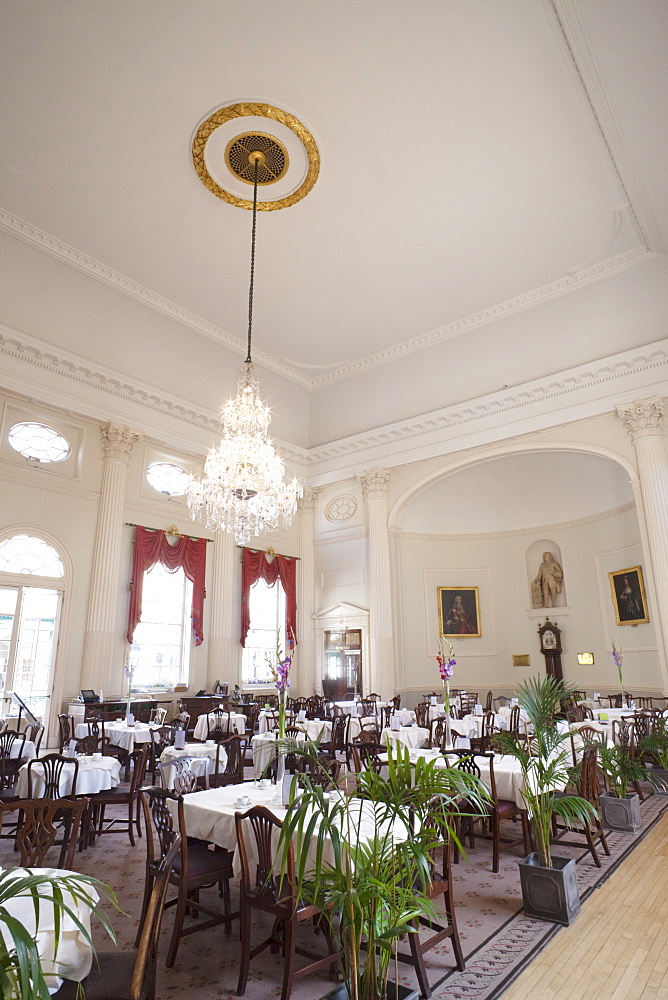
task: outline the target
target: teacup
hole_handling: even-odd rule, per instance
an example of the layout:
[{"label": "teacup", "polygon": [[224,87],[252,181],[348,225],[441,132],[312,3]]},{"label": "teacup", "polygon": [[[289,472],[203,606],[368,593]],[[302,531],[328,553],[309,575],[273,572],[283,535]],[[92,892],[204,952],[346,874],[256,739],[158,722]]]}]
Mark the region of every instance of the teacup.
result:
[{"label": "teacup", "polygon": [[245,795],[243,796],[239,796],[235,801],[235,806],[241,808],[246,807],[250,805],[250,800],[249,796]]},{"label": "teacup", "polygon": [[205,745],[210,747],[215,746],[215,741],[212,739],[207,739]]},{"label": "teacup", "polygon": [[92,755],[93,759],[101,759],[103,755],[101,752],[94,752]]},{"label": "teacup", "polygon": [[271,780],[267,778],[262,778],[259,783],[260,787],[260,789],[265,790],[271,787]]}]

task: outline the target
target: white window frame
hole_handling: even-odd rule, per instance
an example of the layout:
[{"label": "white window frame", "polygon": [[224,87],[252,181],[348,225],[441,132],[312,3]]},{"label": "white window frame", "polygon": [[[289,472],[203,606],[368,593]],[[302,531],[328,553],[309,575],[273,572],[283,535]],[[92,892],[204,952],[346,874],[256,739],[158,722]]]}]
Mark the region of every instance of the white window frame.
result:
[{"label": "white window frame", "polygon": [[[170,691],[183,684],[189,685],[192,651],[194,643],[191,618],[193,583],[186,575],[184,570],[181,566],[172,576],[183,575],[184,584],[180,623],[174,622],[169,625],[181,625],[181,641],[180,645],[181,653],[178,675],[171,684],[133,682],[133,690]],[[154,566],[144,572],[143,595],[145,596],[147,581],[151,572],[158,567],[167,573],[166,568],[157,562]],[[135,630],[135,638],[130,655],[131,661],[141,654],[134,649],[136,645],[136,634],[142,623],[141,618]]]},{"label": "white window frame", "polygon": [[[252,605],[251,607],[251,622],[246,641],[246,646],[242,648],[240,666],[241,686],[243,690],[254,691],[268,690],[274,688],[275,684],[271,678],[256,682],[247,679],[247,664],[253,650],[262,649],[271,657],[274,666],[276,659],[276,632],[273,633],[272,646],[268,647],[249,646],[248,641],[253,630],[252,615]],[[286,622],[287,600],[285,591],[279,577],[272,587],[267,587],[266,582],[261,578],[252,585],[249,594],[249,600],[254,588],[260,583],[269,591],[275,592],[276,598],[276,619],[277,627],[280,631],[283,652],[286,653]]]}]

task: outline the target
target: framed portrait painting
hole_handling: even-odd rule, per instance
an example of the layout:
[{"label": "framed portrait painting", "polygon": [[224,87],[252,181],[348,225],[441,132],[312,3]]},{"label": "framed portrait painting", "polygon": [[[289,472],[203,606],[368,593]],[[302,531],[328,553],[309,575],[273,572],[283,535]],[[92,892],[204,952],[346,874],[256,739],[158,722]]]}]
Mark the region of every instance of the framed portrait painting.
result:
[{"label": "framed portrait painting", "polygon": [[444,637],[482,637],[481,629],[478,587],[437,587],[440,635]]},{"label": "framed portrait painting", "polygon": [[650,622],[641,566],[634,567],[609,573],[613,603],[617,625],[636,625]]}]

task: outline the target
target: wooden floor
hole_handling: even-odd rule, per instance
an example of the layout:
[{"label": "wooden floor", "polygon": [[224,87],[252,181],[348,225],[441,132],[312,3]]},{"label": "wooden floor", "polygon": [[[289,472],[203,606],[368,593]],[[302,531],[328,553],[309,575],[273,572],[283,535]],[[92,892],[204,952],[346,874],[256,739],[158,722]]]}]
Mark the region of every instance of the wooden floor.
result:
[{"label": "wooden floor", "polygon": [[505,1000],[668,1000],[668,815],[664,817],[602,887],[594,891],[571,926],[561,929],[545,949],[503,995]]}]

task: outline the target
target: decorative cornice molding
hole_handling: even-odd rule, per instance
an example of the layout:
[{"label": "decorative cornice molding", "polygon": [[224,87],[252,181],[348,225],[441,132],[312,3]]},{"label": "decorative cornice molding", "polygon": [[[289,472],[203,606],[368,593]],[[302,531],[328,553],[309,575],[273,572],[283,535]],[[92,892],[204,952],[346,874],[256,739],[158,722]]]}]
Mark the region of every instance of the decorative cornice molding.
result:
[{"label": "decorative cornice molding", "polygon": [[412,540],[436,542],[441,541],[469,541],[520,536],[525,535],[541,535],[554,531],[573,528],[617,517],[627,512],[635,510],[636,506],[634,500],[609,510],[575,519],[546,525],[492,532],[450,534],[440,533],[423,533],[404,531],[396,527],[389,527],[388,532],[401,540]]},{"label": "decorative cornice molding", "polygon": [[[229,349],[242,357],[246,355],[246,344],[221,329],[100,262],[0,208],[0,228],[12,235],[105,284],[189,329]],[[311,380],[284,363],[256,349],[254,349],[254,361],[270,370],[275,371],[291,381],[307,388],[311,388]]]},{"label": "decorative cornice molding", "polygon": [[[336,365],[332,370],[310,379],[285,362],[258,351],[254,352],[254,360],[263,366],[308,389],[312,389],[371,367],[391,362],[403,356],[429,347],[436,343],[452,339],[501,318],[526,309],[581,286],[658,256],[642,245],[624,253],[576,271],[547,284],[443,326],[426,334],[355,361]],[[92,258],[0,208],[0,228],[152,309],[240,355],[245,355],[245,344],[219,328]]]},{"label": "decorative cornice molding", "polygon": [[652,252],[659,253],[663,251],[662,241],[657,230],[652,211],[647,202],[642,185],[639,181],[616,119],[581,16],[577,0],[551,0],[551,6],[557,21],[575,73],[621,186],[628,200],[639,237]]},{"label": "decorative cornice molding", "polygon": [[658,255],[650,251],[645,247],[639,246],[625,253],[578,270],[555,281],[468,316],[423,335],[361,359],[353,363],[348,362],[327,373],[313,378],[310,384],[315,388],[343,377],[357,373],[361,370],[394,361],[403,356],[416,352],[440,342],[450,340],[472,330],[489,324],[501,318],[524,310],[565,293],[577,286],[586,285],[620,271],[652,259]]},{"label": "decorative cornice molding", "polygon": [[100,493],[69,485],[42,476],[37,469],[35,476],[26,476],[9,469],[0,469],[0,481],[24,487],[40,489],[51,493],[94,502],[100,502]]},{"label": "decorative cornice molding", "polygon": [[[182,398],[157,391],[154,386],[127,377],[102,365],[94,364],[82,357],[62,349],[57,349],[36,338],[0,324],[0,353],[46,370],[97,390],[101,390],[125,401],[148,408],[164,416],[176,419],[203,430],[220,434],[221,426],[220,416],[201,410]],[[303,465],[305,461],[306,451],[282,441],[274,439],[282,458]],[[84,413],[86,419],[95,419],[92,413]],[[202,458],[207,453],[203,447]]]},{"label": "decorative cornice molding", "polygon": [[663,437],[662,430],[664,415],[664,406],[662,397],[655,397],[650,399],[636,401],[630,404],[617,407],[617,413],[633,442],[641,438],[654,437]]},{"label": "decorative cornice molding", "polygon": [[380,446],[409,442],[435,432],[446,431],[489,417],[494,417],[553,399],[573,394],[583,389],[610,384],[625,377],[653,369],[664,368],[668,378],[668,339],[657,344],[623,353],[481,397],[469,402],[432,411],[417,418],[396,422],[370,432],[352,436],[310,450],[308,454],[309,465],[357,455]]}]

